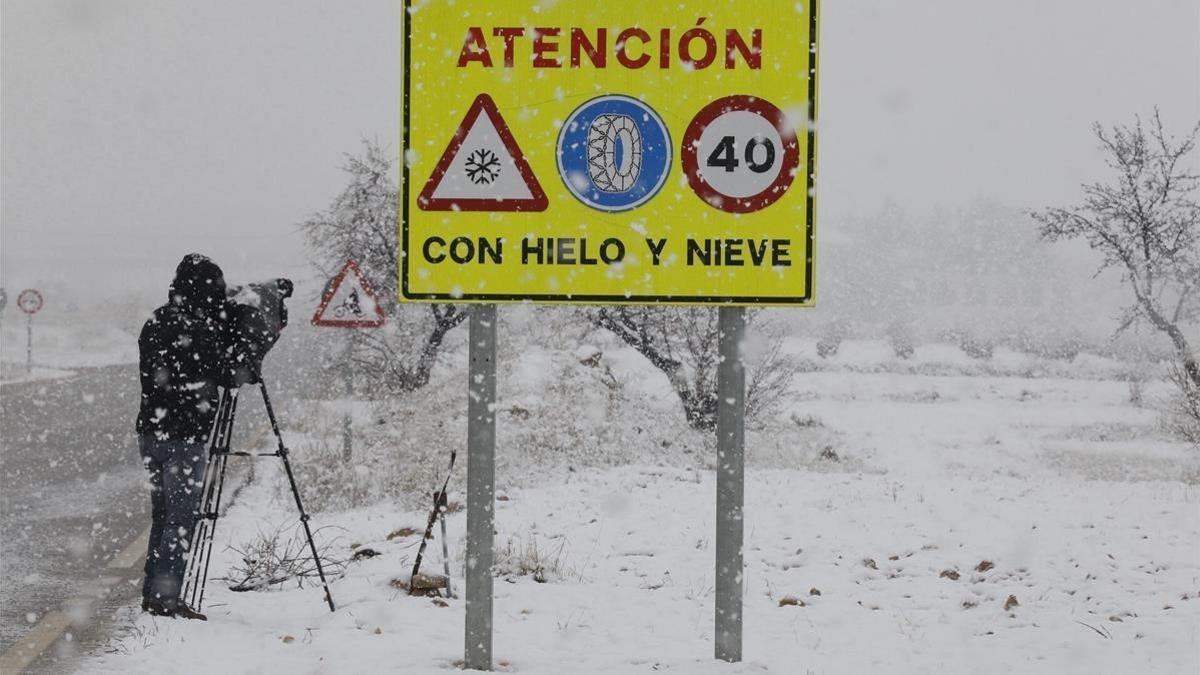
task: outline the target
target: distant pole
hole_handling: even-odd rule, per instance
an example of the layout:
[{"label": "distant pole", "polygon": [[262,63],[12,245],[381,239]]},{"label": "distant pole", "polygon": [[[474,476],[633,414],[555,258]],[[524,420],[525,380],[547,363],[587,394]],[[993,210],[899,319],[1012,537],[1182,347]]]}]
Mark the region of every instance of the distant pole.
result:
[{"label": "distant pole", "polygon": [[342,428],[343,434],[343,446],[342,451],[343,461],[348,464],[352,461],[352,426],[351,411],[349,405],[354,396],[352,360],[353,352],[353,333],[349,333],[347,337],[345,353],[343,359],[343,366],[344,392],[348,400],[344,414]]},{"label": "distant pole", "polygon": [[743,596],[744,452],[745,379],[741,349],[745,328],[745,309],[740,307],[722,307],[719,311],[719,351],[721,360],[718,368],[717,443],[715,594],[715,659],[731,662],[742,660]]},{"label": "distant pole", "polygon": [[27,374],[32,374],[32,314],[27,314]]},{"label": "distant pole", "polygon": [[496,340],[496,306],[488,304],[471,307],[469,330],[469,357],[467,463],[467,523],[465,589],[466,612],[465,627],[465,668],[471,670],[492,670],[493,593],[495,474],[495,419],[494,406],[496,386],[495,344]]}]

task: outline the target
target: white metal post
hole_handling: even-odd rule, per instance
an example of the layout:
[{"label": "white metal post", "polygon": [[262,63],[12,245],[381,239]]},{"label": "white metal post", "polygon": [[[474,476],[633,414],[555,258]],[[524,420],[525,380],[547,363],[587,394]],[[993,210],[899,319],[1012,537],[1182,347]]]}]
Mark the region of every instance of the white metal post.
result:
[{"label": "white metal post", "polygon": [[742,632],[744,488],[744,443],[745,379],[741,348],[745,327],[745,309],[740,307],[721,307],[719,317],[719,350],[721,361],[718,368],[716,526],[715,583],[715,659],[736,663],[742,659]]},{"label": "white metal post", "polygon": [[492,670],[493,591],[495,475],[495,419],[494,406],[496,387],[495,345],[496,331],[496,305],[478,305],[471,308],[469,331],[469,382],[467,460],[467,526],[465,588],[466,616],[465,625],[465,668],[477,670]]}]

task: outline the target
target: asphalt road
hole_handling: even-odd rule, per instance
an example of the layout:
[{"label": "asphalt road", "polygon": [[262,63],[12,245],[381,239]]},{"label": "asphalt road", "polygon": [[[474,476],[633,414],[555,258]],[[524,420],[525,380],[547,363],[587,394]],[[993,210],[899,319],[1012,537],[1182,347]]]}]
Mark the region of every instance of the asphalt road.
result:
[{"label": "asphalt road", "polygon": [[108,596],[96,602],[95,585],[114,556],[131,544],[147,526],[149,507],[133,427],[138,401],[137,367],[133,365],[79,370],[74,378],[2,385],[0,392],[0,609],[0,653],[8,649],[48,612],[63,610],[72,599],[68,611],[80,640],[89,634],[89,623],[136,598],[136,587],[122,579]]},{"label": "asphalt road", "polygon": [[[137,606],[144,549],[139,540],[149,524],[149,498],[133,428],[140,396],[136,364],[77,370],[71,378],[0,385],[0,656],[25,636],[44,618],[57,612],[71,640],[59,640],[33,664],[36,672],[70,672],[77,663],[73,657],[102,648],[107,638],[130,621],[117,610]],[[318,374],[318,364],[302,342],[315,336],[291,328],[266,360],[265,369],[273,400],[281,410],[296,396],[313,396],[325,385]],[[238,416],[235,441],[266,429],[259,403]],[[322,334],[321,339],[340,337]]]}]

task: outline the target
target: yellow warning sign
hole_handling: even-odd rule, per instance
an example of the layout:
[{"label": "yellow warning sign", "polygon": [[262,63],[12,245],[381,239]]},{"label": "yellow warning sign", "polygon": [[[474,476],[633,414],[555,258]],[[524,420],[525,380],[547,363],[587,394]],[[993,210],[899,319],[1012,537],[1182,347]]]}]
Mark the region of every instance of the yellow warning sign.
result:
[{"label": "yellow warning sign", "polygon": [[406,0],[403,129],[405,151],[401,211],[401,293],[407,300],[468,302],[715,303],[806,306],[813,303],[814,180],[817,67],[817,0],[766,0],[718,3],[682,0],[666,3],[626,1]]}]

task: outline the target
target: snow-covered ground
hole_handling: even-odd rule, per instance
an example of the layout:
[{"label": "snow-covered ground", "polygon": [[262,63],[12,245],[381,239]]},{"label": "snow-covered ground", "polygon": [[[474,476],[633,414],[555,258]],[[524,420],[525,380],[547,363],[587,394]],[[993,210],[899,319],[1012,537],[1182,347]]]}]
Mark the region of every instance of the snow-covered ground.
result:
[{"label": "snow-covered ground", "polygon": [[29,344],[26,316],[10,310],[5,315],[0,328],[0,382],[8,382],[71,376],[73,369],[137,362],[137,336],[114,326],[110,322],[86,318],[82,319],[65,315],[35,315],[32,328],[33,366],[32,374],[27,369],[27,348]]},{"label": "snow-covered ground", "polygon": [[[505,409],[524,412],[500,417],[495,653],[498,670],[527,673],[601,673],[667,671],[683,673],[805,673],[880,672],[1195,673],[1200,662],[1200,454],[1158,435],[1154,411],[1130,404],[1128,383],[1111,379],[899,374],[864,365],[800,374],[785,405],[748,439],[744,664],[716,664],[712,655],[714,481],[709,447],[681,437],[682,453],[654,438],[634,461],[577,469],[575,460],[558,463],[514,445],[539,440],[520,428],[544,423],[539,407],[569,410],[572,403],[553,396],[556,354],[527,349],[525,360],[510,367],[501,395]],[[236,594],[215,578],[210,586],[207,624],[131,615],[132,629],[113,643],[111,653],[87,662],[87,672],[444,672],[462,664],[463,601],[410,597],[391,582],[406,577],[419,535],[425,513],[388,501],[314,517],[339,558],[369,547],[382,555],[353,562],[332,588],[340,610],[328,612],[316,587]],[[226,546],[241,546],[261,531],[296,525],[278,470],[262,463],[221,526],[213,577],[224,577],[238,556]],[[618,425],[635,404],[670,416],[671,398],[642,391],[626,405],[587,411],[596,430]],[[455,585],[462,586],[464,513],[448,517]],[[634,356],[617,350],[604,355],[618,375],[640,367]],[[462,440],[451,423],[440,451]],[[436,545],[426,564],[441,569]]]}]

